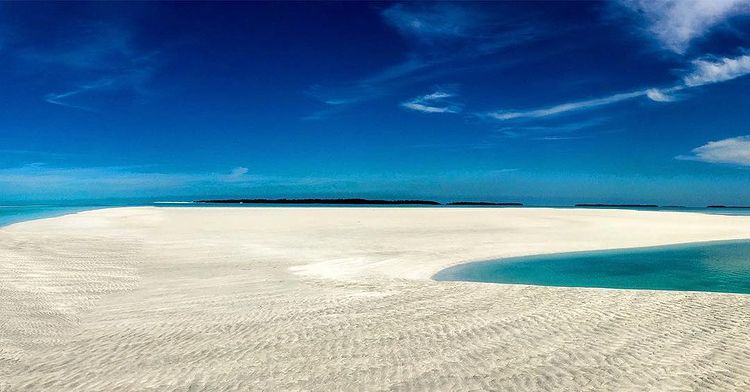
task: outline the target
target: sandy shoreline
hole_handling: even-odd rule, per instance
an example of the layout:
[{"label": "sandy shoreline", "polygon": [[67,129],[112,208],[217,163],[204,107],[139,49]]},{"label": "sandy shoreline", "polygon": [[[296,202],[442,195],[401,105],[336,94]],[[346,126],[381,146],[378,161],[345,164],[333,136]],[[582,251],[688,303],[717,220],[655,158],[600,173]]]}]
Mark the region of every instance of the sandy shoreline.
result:
[{"label": "sandy shoreline", "polygon": [[750,238],[750,217],[670,212],[577,209],[287,208],[168,208],[136,207],[100,210],[12,225],[0,229],[0,321],[0,373],[0,390],[633,390],[747,390],[750,386],[750,296],[696,293],[537,287],[432,281],[428,278],[441,269],[462,262],[536,254]]}]

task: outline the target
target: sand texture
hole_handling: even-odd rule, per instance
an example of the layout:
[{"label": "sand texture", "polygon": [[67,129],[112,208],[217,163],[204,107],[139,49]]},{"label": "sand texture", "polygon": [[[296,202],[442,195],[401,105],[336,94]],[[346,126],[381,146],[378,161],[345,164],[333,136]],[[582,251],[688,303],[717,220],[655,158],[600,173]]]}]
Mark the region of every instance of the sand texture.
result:
[{"label": "sand texture", "polygon": [[0,229],[0,391],[252,391],[311,390],[318,391],[497,390],[652,391],[750,390],[750,295],[542,287],[431,281],[432,273],[459,262],[542,253],[643,246],[699,241],[750,238],[750,217],[661,212],[571,209],[398,208],[160,208],[140,207],[91,211],[62,217],[21,223]]}]

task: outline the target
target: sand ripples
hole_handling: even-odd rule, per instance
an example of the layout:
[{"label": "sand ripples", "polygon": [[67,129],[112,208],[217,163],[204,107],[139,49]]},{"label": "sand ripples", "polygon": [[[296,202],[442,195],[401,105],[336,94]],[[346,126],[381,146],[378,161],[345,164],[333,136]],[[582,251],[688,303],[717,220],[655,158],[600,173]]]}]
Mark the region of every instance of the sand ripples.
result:
[{"label": "sand ripples", "polygon": [[107,241],[106,249],[90,248],[91,238],[84,241],[74,236],[49,238],[41,234],[31,239],[3,234],[0,238],[0,261],[0,331],[0,387],[9,387],[7,381],[14,369],[34,373],[36,366],[25,361],[30,353],[49,351],[64,342],[67,335],[79,327],[81,316],[105,296],[133,288],[137,283],[136,266],[139,247],[135,241]]},{"label": "sand ripples", "polygon": [[299,262],[278,256],[259,243],[255,254],[253,244],[259,241],[252,232],[210,237],[209,241],[181,240],[181,235],[124,239],[106,236],[92,240],[87,232],[71,233],[63,244],[39,234],[27,235],[20,230],[0,234],[0,290],[3,300],[0,306],[0,389],[11,391],[119,390],[190,391],[307,390],[333,391],[493,390],[514,391],[563,390],[750,390],[750,296],[692,293],[549,288],[398,279],[374,275],[355,277],[348,280],[299,277],[288,270]]}]

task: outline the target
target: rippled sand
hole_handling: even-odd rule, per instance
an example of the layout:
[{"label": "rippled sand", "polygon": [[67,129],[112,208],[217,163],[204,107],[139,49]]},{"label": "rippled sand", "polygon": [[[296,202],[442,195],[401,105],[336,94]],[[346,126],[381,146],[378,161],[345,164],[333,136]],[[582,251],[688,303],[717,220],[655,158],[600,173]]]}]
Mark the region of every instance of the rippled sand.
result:
[{"label": "rippled sand", "polygon": [[641,246],[707,240],[750,238],[750,217],[633,211],[560,209],[333,208],[126,208],[94,211],[0,228],[0,391],[119,390],[319,390],[750,390],[750,296],[719,294],[538,287],[430,281],[430,276],[444,267],[464,261],[550,252]]}]

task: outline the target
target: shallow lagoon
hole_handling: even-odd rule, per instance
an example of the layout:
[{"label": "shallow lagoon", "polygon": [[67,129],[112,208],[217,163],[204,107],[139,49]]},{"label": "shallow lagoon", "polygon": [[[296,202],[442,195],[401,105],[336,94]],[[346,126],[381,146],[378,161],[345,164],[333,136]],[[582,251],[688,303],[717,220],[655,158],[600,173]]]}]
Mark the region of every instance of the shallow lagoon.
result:
[{"label": "shallow lagoon", "polygon": [[696,291],[736,293],[750,294],[750,241],[726,241],[646,248],[570,253],[523,257],[471,263],[455,266],[442,271],[434,276],[435,280],[483,282],[553,286]]},{"label": "shallow lagoon", "polygon": [[82,206],[65,206],[43,205],[0,205],[0,227],[11,224],[29,220],[54,217],[77,212],[99,208],[100,207]]}]

